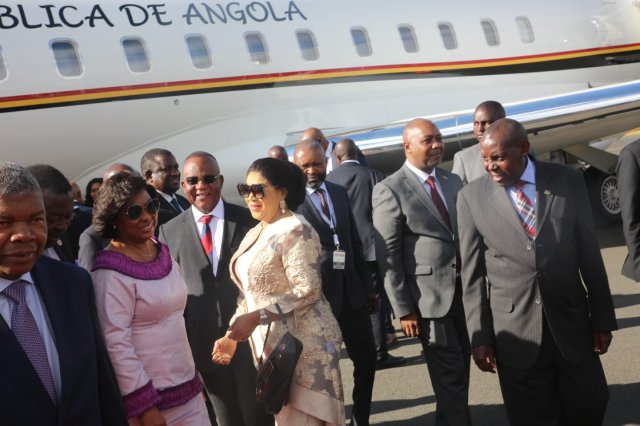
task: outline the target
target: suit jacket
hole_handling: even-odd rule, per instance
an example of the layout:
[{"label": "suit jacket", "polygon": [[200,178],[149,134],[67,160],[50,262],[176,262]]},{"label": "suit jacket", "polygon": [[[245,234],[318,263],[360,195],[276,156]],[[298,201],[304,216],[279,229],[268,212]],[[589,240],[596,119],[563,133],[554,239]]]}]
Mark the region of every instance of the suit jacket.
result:
[{"label": "suit jacket", "polygon": [[[181,213],[176,211],[172,204],[165,199],[161,194],[158,194],[158,199],[160,203],[160,209],[158,219],[158,226],[160,226],[177,216]],[[179,204],[183,210],[188,210],[191,206],[187,199],[182,196],[178,194],[174,194]]]},{"label": "suit jacket", "polygon": [[0,317],[0,401],[1,423],[14,426],[42,426],[127,425],[119,389],[111,366],[97,318],[92,282],[87,272],[77,267],[42,256],[35,263],[31,273],[47,312],[59,357],[62,393],[56,409],[33,367],[6,322]]},{"label": "suit jacket", "polygon": [[453,229],[449,228],[420,180],[407,166],[403,167],[374,187],[373,196],[373,221],[376,233],[375,238],[378,267],[384,279],[385,289],[397,316],[401,317],[413,313],[418,313],[424,318],[441,318],[449,312],[454,298],[456,281],[456,270],[457,236],[455,198],[462,185],[460,179],[455,175],[437,167],[436,176],[442,189]]},{"label": "suit jacket", "polygon": [[363,256],[362,245],[355,225],[355,221],[346,190],[342,187],[329,182],[325,182],[335,213],[336,232],[340,243],[340,249],[345,251],[346,255],[345,270],[337,270],[333,268],[333,253],[336,248],[334,243],[332,231],[307,195],[304,202],[296,209],[296,213],[303,215],[319,235],[322,248],[321,259],[321,272],[323,287],[323,293],[330,303],[334,314],[337,318],[342,311],[343,303],[348,303],[355,310],[367,310],[366,295],[374,292],[370,271]]},{"label": "suit jacket", "polygon": [[617,167],[618,187],[621,205],[621,213],[624,236],[628,247],[628,254],[624,262],[622,270],[623,275],[636,281],[640,281],[640,139],[626,146],[621,152],[618,161]]},{"label": "suit jacket", "polygon": [[106,239],[99,235],[91,225],[80,235],[79,244],[79,249],[77,263],[80,266],[90,272],[92,270],[96,253],[107,247],[110,242],[110,239]]},{"label": "suit jacket", "polygon": [[375,253],[374,234],[372,216],[372,194],[373,188],[376,184],[384,179],[384,175],[380,172],[376,170],[357,163],[344,163],[326,177],[326,181],[334,183],[345,188],[347,192],[353,211],[356,227],[362,243],[364,256],[367,261],[376,261]]},{"label": "suit jacket", "polygon": [[[217,366],[210,360],[214,341],[223,336],[237,307],[238,289],[230,278],[229,263],[231,257],[246,234],[256,223],[247,209],[224,202],[225,215],[222,247],[219,258],[217,275],[214,275],[211,263],[202,246],[191,208],[185,211],[169,222],[160,227],[159,239],[169,246],[171,254],[180,266],[182,275],[186,283],[188,291],[188,298],[184,316],[189,341],[197,369],[204,372],[216,370]],[[219,315],[222,322],[222,326],[218,325]]]},{"label": "suit jacket", "polygon": [[474,180],[484,176],[487,172],[484,168],[482,159],[480,153],[480,148],[479,144],[475,144],[475,145],[460,151],[454,154],[452,172],[460,177],[464,185]]},{"label": "suit jacket", "polygon": [[[568,362],[577,363],[592,355],[592,331],[611,331],[617,328],[607,277],[594,230],[588,195],[581,174],[563,165],[536,161],[536,241],[530,241],[506,190],[493,182],[489,176],[473,181],[460,192],[457,205],[462,259],[463,299],[472,346],[494,345],[499,362],[514,368],[528,368],[536,362],[543,334],[543,318],[545,318],[559,350]],[[491,285],[485,286],[485,275]]]},{"label": "suit jacket", "polygon": [[92,209],[83,205],[74,203],[73,217],[65,233],[67,237],[72,257],[74,260],[78,258],[80,235],[92,224]]},{"label": "suit jacket", "polygon": [[53,247],[60,260],[65,262],[70,263],[75,265],[75,258],[72,253],[72,250],[68,235],[65,233],[61,235],[58,241]]}]

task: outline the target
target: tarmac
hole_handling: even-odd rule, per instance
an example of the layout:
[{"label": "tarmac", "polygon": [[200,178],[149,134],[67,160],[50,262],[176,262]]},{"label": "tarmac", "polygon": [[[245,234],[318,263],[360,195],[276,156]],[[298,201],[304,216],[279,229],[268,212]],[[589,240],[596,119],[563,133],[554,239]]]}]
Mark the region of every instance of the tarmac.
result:
[{"label": "tarmac", "polygon": [[[598,230],[599,241],[608,276],[618,321],[619,330],[615,332],[609,352],[601,357],[609,385],[610,397],[604,424],[610,426],[640,425],[640,285],[620,274],[621,267],[627,253],[620,224]],[[416,339],[405,337],[399,329],[399,321],[395,320],[399,344],[389,351],[393,355],[407,357],[407,363],[399,367],[377,371],[375,380],[370,421],[372,425],[407,426],[435,424],[435,398],[421,353],[421,347]],[[470,383],[470,408],[473,425],[508,425],[497,376],[493,374],[481,372],[472,361]],[[348,417],[352,406],[353,372],[352,365],[343,347],[341,365]]]}]

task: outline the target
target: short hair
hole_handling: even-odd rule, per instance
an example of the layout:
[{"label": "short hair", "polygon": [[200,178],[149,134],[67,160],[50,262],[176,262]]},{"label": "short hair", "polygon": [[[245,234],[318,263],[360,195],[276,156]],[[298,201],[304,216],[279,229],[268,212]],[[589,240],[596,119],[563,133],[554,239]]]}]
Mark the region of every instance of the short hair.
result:
[{"label": "short hair", "polygon": [[483,102],[478,105],[474,111],[474,113],[480,110],[485,110],[493,112],[500,118],[506,118],[506,112],[504,108],[501,103],[492,100],[488,100]]},{"label": "short hair", "polygon": [[0,196],[5,196],[24,193],[41,193],[42,191],[37,181],[31,173],[25,168],[12,162],[0,161]]},{"label": "short hair", "polygon": [[507,144],[510,145],[514,145],[525,141],[528,142],[528,138],[526,130],[521,123],[512,119],[504,118],[496,121],[486,130],[483,139],[485,141],[489,139],[491,135],[501,133],[508,137]]},{"label": "short hair", "polygon": [[128,200],[142,190],[146,190],[151,198],[157,198],[157,192],[155,188],[147,184],[145,180],[140,176],[124,172],[121,172],[114,175],[105,182],[101,188],[95,201],[93,213],[93,226],[96,232],[104,238],[109,239],[117,237],[117,232],[112,225],[113,220],[122,207],[126,204]]},{"label": "short hair", "polygon": [[346,156],[355,160],[358,156],[358,149],[354,141],[348,138],[344,138],[337,142],[335,148],[336,157],[337,156],[341,157]]},{"label": "short hair", "polygon": [[313,139],[302,139],[297,145],[294,152],[294,156],[298,152],[303,149],[312,149],[320,152],[324,155],[325,151],[321,144],[317,140]]},{"label": "short hair", "polygon": [[38,182],[42,191],[58,195],[66,195],[70,194],[71,186],[67,178],[57,169],[50,165],[44,164],[37,164],[29,166],[26,168],[34,177]]},{"label": "short hair", "polygon": [[195,151],[190,154],[185,158],[185,162],[190,159],[192,158],[199,157],[205,157],[213,159],[217,164],[217,159],[211,154],[205,151]]},{"label": "short hair", "polygon": [[93,207],[94,201],[94,200],[91,194],[91,187],[96,183],[100,183],[102,186],[103,182],[103,178],[101,177],[96,177],[94,178],[93,178],[87,183],[85,193],[85,205],[89,207]]},{"label": "short hair", "polygon": [[156,158],[161,156],[164,157],[168,156],[175,157],[169,150],[161,148],[155,148],[148,151],[144,154],[141,159],[141,171],[143,174],[146,168],[150,167],[150,163],[157,163]]},{"label": "short hair", "polygon": [[302,171],[299,167],[292,163],[268,157],[255,160],[249,168],[247,174],[254,172],[261,174],[269,183],[276,187],[286,189],[287,193],[285,197],[285,201],[289,209],[295,210],[298,206],[304,202],[306,195],[306,183],[304,175]]}]

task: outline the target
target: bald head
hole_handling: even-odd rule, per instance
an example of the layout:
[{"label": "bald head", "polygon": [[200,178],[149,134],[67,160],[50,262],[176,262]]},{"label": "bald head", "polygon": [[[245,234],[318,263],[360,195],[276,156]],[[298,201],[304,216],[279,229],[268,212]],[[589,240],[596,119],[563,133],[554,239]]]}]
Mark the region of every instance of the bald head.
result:
[{"label": "bald head", "polygon": [[268,153],[268,157],[269,157],[285,161],[288,161],[288,154],[286,150],[283,146],[279,145],[274,145],[269,149]]},{"label": "bald head", "polygon": [[129,173],[136,176],[139,176],[139,173],[129,165],[122,163],[114,163],[108,166],[103,175],[103,181],[107,180],[114,175],[118,173],[124,172]]},{"label": "bald head", "polygon": [[498,143],[503,143],[505,148],[517,146],[519,147],[526,143],[529,144],[527,134],[525,129],[518,121],[511,119],[504,118],[495,121],[486,131],[480,146],[492,146]]},{"label": "bald head", "polygon": [[326,151],[329,143],[320,129],[313,127],[311,127],[304,131],[300,139],[303,140],[314,140],[318,142],[322,147],[324,151]]},{"label": "bald head", "polygon": [[335,150],[336,159],[338,164],[340,164],[344,161],[349,160],[357,160],[358,156],[358,149],[355,143],[352,139],[345,138],[336,143]]}]

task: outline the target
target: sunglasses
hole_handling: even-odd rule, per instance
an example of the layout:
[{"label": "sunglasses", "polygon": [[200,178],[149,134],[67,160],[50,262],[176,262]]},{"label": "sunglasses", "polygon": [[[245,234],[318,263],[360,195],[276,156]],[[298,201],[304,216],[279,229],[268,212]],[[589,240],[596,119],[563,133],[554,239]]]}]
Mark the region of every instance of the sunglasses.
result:
[{"label": "sunglasses", "polygon": [[154,198],[148,201],[144,207],[136,204],[129,206],[124,213],[131,220],[136,220],[140,218],[144,209],[149,215],[153,215],[157,213],[159,209],[160,203],[158,199]]},{"label": "sunglasses", "polygon": [[253,184],[251,185],[238,183],[237,189],[240,196],[246,199],[252,194],[257,199],[263,199],[265,194],[265,188],[268,188],[269,186],[262,184]]},{"label": "sunglasses", "polygon": [[202,181],[206,184],[211,184],[216,183],[220,175],[205,175],[201,177],[193,176],[185,178],[186,183],[190,185],[197,185],[198,181]]}]

